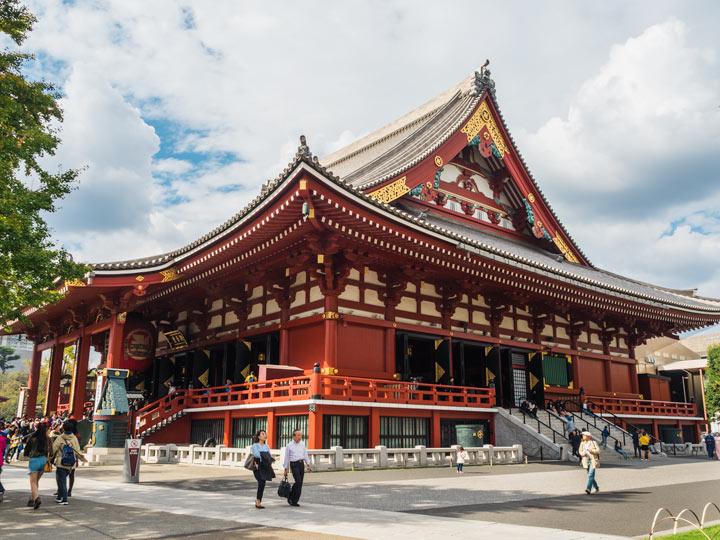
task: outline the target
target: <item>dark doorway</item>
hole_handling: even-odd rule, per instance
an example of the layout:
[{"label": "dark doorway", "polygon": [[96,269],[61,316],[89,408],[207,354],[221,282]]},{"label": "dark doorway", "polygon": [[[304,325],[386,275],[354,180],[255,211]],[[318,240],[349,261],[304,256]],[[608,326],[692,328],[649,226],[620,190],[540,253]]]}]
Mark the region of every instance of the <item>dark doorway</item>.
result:
[{"label": "dark doorway", "polygon": [[451,375],[450,360],[450,341],[437,336],[409,333],[398,333],[396,340],[396,371],[402,375],[402,379],[408,381],[414,379],[421,383],[434,384],[449,384]]},{"label": "dark doorway", "polygon": [[456,385],[481,388],[487,387],[488,381],[488,375],[486,359],[486,349],[490,350],[490,346],[476,342],[457,340],[453,340],[453,371]]},{"label": "dark doorway", "polygon": [[490,436],[489,421],[487,420],[473,419],[440,419],[441,439],[441,447],[446,448],[451,446],[457,444],[456,427],[457,425],[478,424],[485,426],[483,430],[483,444],[490,444]]}]

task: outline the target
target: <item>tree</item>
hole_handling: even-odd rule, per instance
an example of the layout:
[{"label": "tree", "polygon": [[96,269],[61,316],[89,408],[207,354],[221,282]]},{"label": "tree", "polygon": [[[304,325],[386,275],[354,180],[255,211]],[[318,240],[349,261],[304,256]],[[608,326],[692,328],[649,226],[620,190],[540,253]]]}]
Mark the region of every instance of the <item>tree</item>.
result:
[{"label": "tree", "polygon": [[9,418],[15,416],[17,409],[20,387],[26,385],[28,376],[28,371],[15,371],[17,372],[5,373],[0,374],[0,396],[8,398],[8,401],[0,402],[0,418]]},{"label": "tree", "polygon": [[0,346],[0,371],[3,373],[10,369],[12,362],[20,359],[20,355],[15,354],[15,352],[13,348],[6,346]]},{"label": "tree", "polygon": [[706,399],[706,409],[708,417],[711,421],[715,418],[716,413],[720,412],[720,345],[715,345],[708,348],[707,362],[705,395]]},{"label": "tree", "polygon": [[[44,169],[39,162],[44,158],[53,155],[60,141],[57,127],[62,120],[62,112],[57,103],[59,96],[52,84],[42,81],[29,81],[23,75],[22,66],[34,56],[6,48],[0,54],[0,283],[0,327],[7,327],[8,322],[16,319],[27,321],[21,311],[27,307],[39,307],[58,300],[61,295],[57,290],[57,280],[68,281],[82,277],[87,270],[84,265],[76,264],[64,249],[55,245],[49,228],[41,216],[45,212],[54,212],[56,202],[73,190],[79,171],[73,169],[52,173]],[[37,20],[18,0],[0,0],[0,32],[6,33],[17,46],[21,45]]]}]

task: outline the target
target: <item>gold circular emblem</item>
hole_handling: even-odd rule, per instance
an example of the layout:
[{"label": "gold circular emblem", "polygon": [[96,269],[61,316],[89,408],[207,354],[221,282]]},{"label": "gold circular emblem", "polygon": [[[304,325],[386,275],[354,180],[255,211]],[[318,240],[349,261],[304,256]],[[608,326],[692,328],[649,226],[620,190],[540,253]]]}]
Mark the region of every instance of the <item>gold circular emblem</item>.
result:
[{"label": "gold circular emblem", "polygon": [[527,199],[530,203],[534,203],[535,202],[535,198],[533,194],[531,193],[529,193],[527,197]]},{"label": "gold circular emblem", "polygon": [[486,131],[483,134],[483,138],[486,140],[490,140],[490,133]]},{"label": "gold circular emblem", "polygon": [[442,167],[443,165],[443,160],[440,155],[436,156],[435,155],[434,161],[435,165],[439,167]]},{"label": "gold circular emblem", "polygon": [[539,228],[543,228],[543,225],[541,221],[536,221],[536,226]]}]

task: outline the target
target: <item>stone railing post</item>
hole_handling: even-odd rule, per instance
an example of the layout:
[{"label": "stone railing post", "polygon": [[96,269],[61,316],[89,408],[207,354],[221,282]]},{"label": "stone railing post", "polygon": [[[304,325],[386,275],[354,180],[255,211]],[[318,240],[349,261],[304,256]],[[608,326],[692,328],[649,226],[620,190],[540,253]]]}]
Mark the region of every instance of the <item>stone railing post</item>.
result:
[{"label": "stone railing post", "polygon": [[418,466],[424,467],[427,466],[427,447],[423,445],[414,446],[417,453],[417,460]]},{"label": "stone railing post", "polygon": [[201,445],[194,444],[189,445],[188,462],[189,464],[193,464],[195,461],[195,448]]},{"label": "stone railing post", "polygon": [[388,455],[387,446],[379,445],[374,448],[379,451],[378,458],[378,468],[387,468],[388,464]]},{"label": "stone railing post", "polygon": [[488,455],[489,465],[492,466],[494,461],[494,454],[495,450],[493,445],[487,445],[488,451]]},{"label": "stone railing post", "polygon": [[334,446],[330,448],[331,452],[331,463],[333,463],[334,468],[338,470],[343,470],[345,467],[343,456],[343,447],[339,446]]},{"label": "stone railing post", "polygon": [[226,449],[226,446],[221,444],[222,445],[217,445],[215,448],[215,452],[216,452],[214,457],[213,464],[219,466],[222,462],[222,452],[225,447]]}]

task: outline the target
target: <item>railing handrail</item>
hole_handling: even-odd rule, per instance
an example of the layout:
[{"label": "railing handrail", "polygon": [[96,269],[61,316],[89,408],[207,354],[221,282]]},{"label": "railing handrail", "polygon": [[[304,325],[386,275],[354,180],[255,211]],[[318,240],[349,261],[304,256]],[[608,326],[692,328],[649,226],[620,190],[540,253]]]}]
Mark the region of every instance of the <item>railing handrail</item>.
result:
[{"label": "railing handrail", "polygon": [[[631,435],[617,425],[595,415],[591,415],[593,420],[592,426],[596,428],[594,429],[601,430],[597,425],[596,420],[599,419],[606,423],[606,424],[610,426],[618,429],[623,435],[622,440],[623,446],[627,444],[625,437],[626,434]],[[589,431],[589,423],[586,418],[584,418],[582,409],[579,413],[572,412],[566,409],[566,411],[581,422],[585,423],[587,429],[585,430]],[[612,431],[608,436],[609,439],[614,439],[615,441],[619,441],[619,439],[613,435],[612,436]],[[556,416],[556,413],[551,413]]]},{"label": "railing handrail", "polygon": [[674,408],[682,408],[693,409],[695,404],[691,402],[685,402],[663,401],[655,400],[637,399],[618,397],[589,395],[591,396],[586,396],[586,399],[609,401],[614,402],[631,405],[631,404],[657,407]]},{"label": "railing handrail", "polygon": [[[320,377],[320,397],[369,402],[377,401],[400,402],[408,404],[419,403],[426,405],[436,404],[483,408],[491,408],[495,402],[495,390],[491,388],[481,388],[381,379],[329,375]],[[193,389],[179,389],[150,403],[137,411],[141,430],[145,431],[167,419],[185,408],[220,406],[231,403],[287,401],[310,398],[313,374],[286,378]]]},{"label": "railing handrail", "polygon": [[[604,408],[602,404],[599,404],[592,400],[591,396],[588,396],[587,400],[588,402],[598,406],[601,410],[610,415],[618,421],[622,421],[627,425],[632,427],[639,433],[642,428],[640,428],[634,424],[621,419],[618,416]],[[647,432],[645,433],[651,438],[649,439],[654,440],[657,442],[662,442],[651,433]],[[613,422],[613,425],[616,425],[620,429],[618,425]],[[633,435],[628,432],[628,433],[631,437]]]},{"label": "railing handrail", "polygon": [[521,412],[523,416],[523,424],[527,424],[527,416],[529,416],[538,423],[538,433],[540,433],[539,425],[542,425],[550,429],[553,434],[553,443],[558,444],[556,439],[556,435],[558,435],[562,438],[564,442],[567,442],[567,438],[565,434],[561,433],[556,430],[550,425],[543,422],[536,416],[530,415],[520,408],[516,406],[514,406],[509,402],[507,400],[503,400],[503,404],[512,415],[512,409],[514,408]]}]

